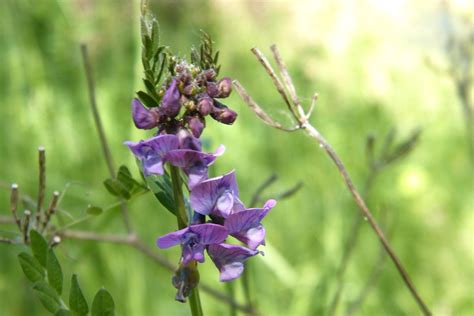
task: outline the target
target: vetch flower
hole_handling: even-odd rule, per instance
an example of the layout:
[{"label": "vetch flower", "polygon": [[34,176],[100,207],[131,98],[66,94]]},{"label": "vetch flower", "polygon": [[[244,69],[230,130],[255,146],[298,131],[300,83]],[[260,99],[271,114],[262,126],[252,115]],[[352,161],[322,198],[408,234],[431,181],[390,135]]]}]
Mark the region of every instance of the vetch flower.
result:
[{"label": "vetch flower", "polygon": [[133,121],[136,127],[140,129],[151,129],[157,127],[160,116],[158,108],[154,108],[148,109],[143,105],[139,99],[135,98],[132,102],[132,115]]},{"label": "vetch flower", "polygon": [[276,201],[271,199],[266,202],[263,208],[253,208],[231,214],[226,219],[224,224],[230,235],[246,244],[250,248],[254,250],[260,245],[265,245],[265,230],[261,222],[271,209],[276,205]]},{"label": "vetch flower", "polygon": [[204,250],[206,246],[223,242],[227,238],[228,233],[224,226],[210,223],[203,224],[192,225],[178,231],[170,233],[158,238],[157,242],[158,248],[165,249],[180,244],[182,247],[182,261],[183,265],[187,265],[193,260],[200,262],[204,262]]},{"label": "vetch flower", "polygon": [[163,158],[170,150],[179,149],[179,140],[177,136],[165,134],[166,135],[160,135],[137,143],[128,141],[125,143],[133,153],[143,164],[143,171],[146,176],[153,174],[163,174],[165,170],[163,166],[164,162]]},{"label": "vetch flower", "polygon": [[165,160],[171,164],[182,169],[188,176],[188,185],[191,190],[198,184],[207,178],[208,174],[208,167],[215,161],[218,156],[222,155],[225,151],[225,147],[222,145],[213,153],[206,153],[190,149],[181,149],[169,151],[165,156]]},{"label": "vetch flower", "polygon": [[224,124],[230,125],[233,124],[237,117],[237,113],[229,108],[225,105],[215,100],[214,101],[214,106],[211,115],[212,118]]},{"label": "vetch flower", "polygon": [[177,80],[173,79],[170,85],[167,89],[164,95],[161,103],[160,110],[163,114],[169,117],[175,117],[179,113],[181,106],[180,101],[181,95],[177,84]]},{"label": "vetch flower", "polygon": [[222,243],[220,244],[213,244],[208,247],[208,253],[214,263],[220,272],[220,281],[224,282],[233,280],[239,277],[242,273],[244,269],[244,262],[249,258],[261,252],[254,250],[252,250],[241,246]]},{"label": "vetch flower", "polygon": [[231,172],[222,176],[205,180],[196,185],[191,191],[190,198],[191,207],[197,212],[204,215],[215,215],[226,219],[231,213],[234,208],[243,209],[243,204],[238,198],[238,189],[235,176],[235,172],[231,170]]}]

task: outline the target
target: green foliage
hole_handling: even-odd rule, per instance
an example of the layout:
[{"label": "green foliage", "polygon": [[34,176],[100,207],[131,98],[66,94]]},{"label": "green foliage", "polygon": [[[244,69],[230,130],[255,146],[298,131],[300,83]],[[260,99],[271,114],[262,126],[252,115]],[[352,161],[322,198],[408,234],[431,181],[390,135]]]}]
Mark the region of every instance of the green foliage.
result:
[{"label": "green foliage", "polygon": [[87,209],[86,208],[86,213],[89,215],[97,216],[103,213],[103,209],[99,207],[95,206],[89,205]]},{"label": "green foliage", "polygon": [[30,231],[31,247],[33,254],[43,267],[46,267],[47,263],[48,250],[48,246],[47,242],[41,234],[36,231],[36,230],[33,229]]},{"label": "green foliage", "polygon": [[38,297],[43,305],[47,310],[53,314],[60,309],[61,305],[61,300],[57,293],[49,284],[44,281],[40,281],[34,284],[33,288],[37,294]]},{"label": "green foliage", "polygon": [[72,275],[71,283],[71,287],[69,297],[69,303],[70,309],[78,315],[82,316],[88,314],[89,310],[88,304],[83,294],[78,282],[76,273]]},{"label": "green foliage", "polygon": [[18,256],[21,267],[26,277],[32,282],[36,282],[41,280],[45,278],[45,273],[43,268],[37,259],[27,253],[23,252],[18,255]]},{"label": "green foliage", "polygon": [[46,267],[48,279],[49,284],[56,290],[59,295],[63,294],[62,293],[63,285],[63,274],[61,266],[52,248],[48,250],[47,263],[47,267]]},{"label": "green foliage", "polygon": [[213,42],[209,34],[201,30],[201,45],[200,43],[199,54],[194,47],[191,51],[191,59],[192,63],[198,65],[203,69],[214,69],[218,75],[221,67],[218,63],[219,55],[219,51],[214,52]]},{"label": "green foliage", "polygon": [[108,291],[104,289],[100,289],[95,296],[92,305],[92,316],[111,316],[115,315],[115,305],[114,301],[112,297]]},{"label": "green foliage", "polygon": [[104,185],[109,193],[117,197],[120,197],[128,200],[147,191],[148,191],[147,187],[136,180],[132,176],[129,170],[126,166],[122,165],[118,170],[116,178],[109,178],[104,181]]},{"label": "green foliage", "polygon": [[149,176],[145,178],[150,189],[161,204],[170,212],[176,216],[176,206],[174,200],[174,198],[171,181],[169,174],[165,173],[164,175],[159,177],[155,176]]}]

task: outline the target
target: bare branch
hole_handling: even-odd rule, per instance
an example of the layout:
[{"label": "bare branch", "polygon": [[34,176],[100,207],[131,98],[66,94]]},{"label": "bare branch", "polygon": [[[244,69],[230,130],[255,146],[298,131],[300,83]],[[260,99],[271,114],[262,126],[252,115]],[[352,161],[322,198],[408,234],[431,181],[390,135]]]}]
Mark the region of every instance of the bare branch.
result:
[{"label": "bare branch", "polygon": [[51,217],[51,216],[55,214],[57,205],[60,195],[61,194],[57,191],[56,190],[53,194],[53,196],[49,206],[45,214],[45,218],[43,223],[42,230],[43,231],[46,229],[50,221]]},{"label": "bare branch", "polygon": [[23,226],[22,228],[23,240],[25,244],[28,244],[29,240],[29,225],[30,223],[31,213],[29,210],[25,210],[24,213]]},{"label": "bare branch", "polygon": [[42,209],[43,205],[46,186],[46,180],[45,151],[44,147],[39,147],[38,150],[39,175],[38,184],[38,192],[36,210],[36,220],[35,224],[38,229],[41,222]]},{"label": "bare branch", "polygon": [[16,184],[12,184],[11,187],[10,206],[13,218],[19,229],[21,230],[21,222],[17,215],[18,203],[18,185]]}]

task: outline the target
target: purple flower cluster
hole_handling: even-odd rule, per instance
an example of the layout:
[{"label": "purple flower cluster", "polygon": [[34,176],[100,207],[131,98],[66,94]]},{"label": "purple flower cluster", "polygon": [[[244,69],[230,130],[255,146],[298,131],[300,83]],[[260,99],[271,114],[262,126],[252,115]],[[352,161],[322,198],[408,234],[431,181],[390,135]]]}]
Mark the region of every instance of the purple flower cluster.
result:
[{"label": "purple flower cluster", "polygon": [[[136,127],[142,129],[151,129],[157,127],[166,133],[175,134],[180,128],[186,128],[190,130],[195,137],[199,137],[205,126],[205,117],[209,115],[214,119],[225,124],[231,124],[236,120],[237,114],[216,99],[226,98],[230,95],[232,86],[231,79],[227,77],[217,80],[216,72],[212,69],[202,70],[195,66],[187,64],[185,61],[181,61],[176,64],[173,71],[175,75],[165,82],[158,94],[162,97],[159,107],[146,108],[138,99],[134,99],[132,103],[132,115]],[[183,112],[181,116],[179,114]]]},{"label": "purple flower cluster", "polygon": [[[243,264],[247,259],[260,253],[257,248],[265,243],[265,230],[260,222],[275,205],[276,201],[268,200],[262,208],[253,208],[247,209],[239,199],[238,188],[234,171],[218,177],[208,179],[208,168],[224,150],[224,146],[220,146],[215,153],[205,153],[201,151],[200,141],[185,130],[180,130],[177,135],[167,134],[160,135],[138,143],[126,142],[130,149],[142,163],[145,175],[157,174],[162,175],[165,171],[164,164],[168,163],[181,169],[188,176],[189,198],[191,207],[197,215],[188,227],[158,238],[157,245],[161,248],[168,248],[180,244],[182,248],[181,265],[186,266],[193,261],[204,262],[204,251],[206,250],[220,272],[220,281],[229,281],[239,277],[243,270]],[[247,247],[225,243],[229,235],[244,243]],[[209,216],[209,221],[205,223],[205,216]]]}]

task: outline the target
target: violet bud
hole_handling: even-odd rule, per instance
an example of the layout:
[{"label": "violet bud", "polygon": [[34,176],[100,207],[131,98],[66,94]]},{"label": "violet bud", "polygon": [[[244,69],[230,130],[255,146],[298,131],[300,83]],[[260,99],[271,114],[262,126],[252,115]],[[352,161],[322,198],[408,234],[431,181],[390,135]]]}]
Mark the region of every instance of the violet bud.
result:
[{"label": "violet bud", "polygon": [[209,81],[213,80],[216,76],[217,75],[215,70],[213,69],[207,69],[209,70],[205,70],[203,73],[206,80]]},{"label": "violet bud", "polygon": [[132,102],[132,116],[135,126],[140,129],[151,129],[157,126],[160,116],[156,108],[148,109],[143,106],[139,99],[135,98]]},{"label": "violet bud", "polygon": [[214,107],[212,112],[211,115],[214,119],[224,124],[230,125],[233,124],[237,117],[237,113],[218,101],[214,100]]},{"label": "violet bud", "polygon": [[200,99],[198,103],[198,111],[199,111],[201,115],[206,116],[212,112],[213,106],[213,100],[208,96],[206,95]]},{"label": "violet bud", "polygon": [[178,88],[176,79],[173,79],[172,83],[170,85],[167,89],[163,97],[160,108],[163,114],[170,117],[174,117],[179,113],[181,106],[180,102],[180,98],[181,96]]},{"label": "violet bud", "polygon": [[212,98],[218,97],[219,95],[219,89],[216,83],[212,82],[208,82],[207,85],[207,94]]},{"label": "violet bud", "polygon": [[227,98],[230,94],[232,90],[232,80],[228,77],[223,77],[217,84],[219,92],[218,98]]},{"label": "violet bud", "polygon": [[183,89],[183,94],[187,96],[191,96],[195,94],[196,89],[194,85],[193,84],[190,84],[186,85]]},{"label": "violet bud", "polygon": [[194,137],[199,138],[202,132],[205,127],[205,123],[203,118],[198,115],[194,116],[193,116],[188,119],[188,126],[190,130]]},{"label": "violet bud", "polygon": [[186,129],[181,129],[175,134],[178,138],[179,142],[179,148],[182,149],[189,149],[199,151],[201,151],[201,144],[199,140],[191,135],[191,133]]}]

